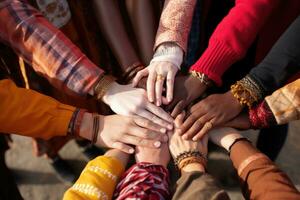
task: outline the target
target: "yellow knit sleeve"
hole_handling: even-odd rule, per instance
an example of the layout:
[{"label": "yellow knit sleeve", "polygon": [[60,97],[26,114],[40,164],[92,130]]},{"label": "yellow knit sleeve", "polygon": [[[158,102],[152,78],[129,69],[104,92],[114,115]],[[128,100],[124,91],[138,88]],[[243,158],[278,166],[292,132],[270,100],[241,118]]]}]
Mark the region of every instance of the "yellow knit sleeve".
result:
[{"label": "yellow knit sleeve", "polygon": [[124,167],[120,161],[114,158],[106,156],[100,156],[95,159],[89,162],[82,172],[79,178],[74,185],[65,192],[63,200],[108,200],[112,199],[112,197],[115,187],[120,176],[124,171]]}]

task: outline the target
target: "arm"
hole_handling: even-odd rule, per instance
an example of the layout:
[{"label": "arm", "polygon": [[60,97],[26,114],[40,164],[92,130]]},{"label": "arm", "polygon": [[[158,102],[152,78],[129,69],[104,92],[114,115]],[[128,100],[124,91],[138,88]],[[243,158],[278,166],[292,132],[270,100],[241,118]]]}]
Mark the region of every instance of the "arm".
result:
[{"label": "arm", "polygon": [[287,123],[294,120],[298,120],[300,116],[300,79],[299,79],[277,90],[271,95],[266,97],[264,101],[249,110],[249,117],[250,123],[252,128],[262,128]]},{"label": "arm", "polygon": [[104,156],[100,156],[93,160],[88,163],[82,172],[79,178],[73,186],[65,192],[63,200],[81,200],[104,199],[112,199],[113,193],[118,180],[123,172],[126,166],[128,159],[128,155],[117,150],[109,150]]},{"label": "arm", "polygon": [[243,57],[251,44],[277,4],[278,4],[278,0],[255,0],[251,1],[245,0],[236,0],[236,4],[230,11],[226,17],[221,21],[210,38],[208,47],[197,62],[191,67],[191,71],[196,71],[205,74],[219,86],[222,82],[221,78],[224,72],[234,63]]},{"label": "arm", "polygon": [[0,39],[12,47],[27,62],[32,65],[35,70],[43,75],[55,86],[59,89],[84,96],[90,91],[103,71],[95,65],[66,37],[57,29],[48,22],[42,15],[42,14],[29,5],[24,1],[9,1],[7,0],[0,3]]},{"label": "arm", "polygon": [[0,118],[0,132],[5,133],[13,133],[33,137],[48,139],[54,136],[63,136],[67,135],[69,123],[71,119],[75,109],[74,107],[60,103],[54,99],[40,94],[34,91],[16,87],[16,85],[10,80],[0,80],[0,97],[1,101],[0,108],[1,113]]},{"label": "arm", "polygon": [[230,157],[236,170],[237,170],[241,183],[241,188],[246,199],[269,200],[286,199],[295,200],[300,198],[300,194],[285,173],[280,170],[268,157],[261,153],[251,145],[251,143],[241,136],[235,129],[229,128],[220,128],[212,130],[209,134],[211,140],[218,145],[226,149],[230,153]]},{"label": "arm", "polygon": [[269,200],[284,199],[295,200],[300,198],[300,194],[286,174],[282,171],[266,156],[262,154],[252,146],[249,142],[245,141],[239,141],[232,146],[230,156],[234,166],[238,171],[241,182],[241,186],[244,195],[246,199],[258,199]]},{"label": "arm", "polygon": [[299,49],[300,41],[299,37],[300,33],[300,17],[298,17],[289,27],[274,45],[271,50],[262,62],[250,71],[249,77],[254,80],[256,84],[260,87],[260,89],[264,95],[267,95],[274,91],[274,89],[278,89],[284,85],[288,79],[298,72],[300,68],[300,51]]}]

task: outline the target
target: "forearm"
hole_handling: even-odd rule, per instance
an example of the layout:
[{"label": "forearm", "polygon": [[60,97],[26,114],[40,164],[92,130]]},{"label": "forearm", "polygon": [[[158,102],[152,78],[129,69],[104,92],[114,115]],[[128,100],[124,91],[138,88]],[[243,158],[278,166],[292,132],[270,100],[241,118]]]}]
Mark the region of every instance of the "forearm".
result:
[{"label": "forearm", "polygon": [[299,193],[285,173],[278,169],[272,161],[256,149],[247,141],[242,140],[237,142],[232,146],[230,156],[234,166],[237,170],[240,178],[241,183],[241,187],[244,195],[246,199],[265,199],[263,200],[272,199],[299,199],[300,195]]},{"label": "forearm", "polygon": [[26,3],[26,1],[11,1],[7,0],[0,3],[0,39],[10,46],[28,63],[33,66],[33,68],[44,76],[56,87],[70,93],[85,96],[91,89],[103,71],[90,61],[73,43],[56,28],[49,23],[42,15],[42,14]]},{"label": "forearm", "polygon": [[125,72],[127,68],[136,63],[140,61],[127,33],[124,24],[119,8],[118,2],[115,0],[108,1],[104,0],[94,0],[93,3],[96,16],[98,24],[103,32],[106,39],[108,43],[119,63],[123,71]]},{"label": "forearm", "polygon": [[48,139],[55,136],[63,136],[67,135],[69,123],[76,108],[60,103],[54,99],[38,93],[34,91],[21,88],[17,88],[15,84],[10,80],[0,80],[0,97],[1,101],[0,108],[1,113],[0,118],[0,132],[7,133],[12,133],[27,136]]},{"label": "forearm", "polygon": [[190,32],[192,20],[194,12],[193,12],[196,4],[196,0],[166,0],[164,4],[164,8],[162,13],[156,37],[154,48],[155,49],[163,43],[168,42],[173,42],[177,44],[186,53],[189,32]]},{"label": "forearm", "polygon": [[219,24],[210,38],[208,47],[207,48],[199,59],[191,68],[191,69],[205,74],[218,85],[222,85],[222,80],[221,78],[224,72],[234,63],[243,57],[261,29],[274,9],[274,7],[278,5],[278,0],[258,0],[254,1],[240,0],[235,2],[235,5],[228,14]]},{"label": "forearm", "polygon": [[262,89],[265,95],[267,95],[284,85],[287,81],[290,78],[299,71],[300,65],[300,51],[299,49],[300,41],[299,37],[300,33],[300,17],[298,17],[290,26],[279,39],[265,58],[261,63],[250,71],[249,75]]}]

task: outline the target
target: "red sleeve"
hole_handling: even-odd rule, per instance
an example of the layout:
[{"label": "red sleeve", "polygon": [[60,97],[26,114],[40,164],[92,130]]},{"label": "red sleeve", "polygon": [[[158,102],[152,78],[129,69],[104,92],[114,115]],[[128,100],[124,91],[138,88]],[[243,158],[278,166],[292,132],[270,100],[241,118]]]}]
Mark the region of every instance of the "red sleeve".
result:
[{"label": "red sleeve", "polygon": [[204,73],[218,85],[222,84],[221,78],[224,72],[234,63],[243,57],[252,43],[255,39],[258,33],[280,0],[236,0],[235,6],[230,11],[227,15],[219,24],[216,28],[209,41],[209,45],[197,62],[190,68],[193,70]]}]

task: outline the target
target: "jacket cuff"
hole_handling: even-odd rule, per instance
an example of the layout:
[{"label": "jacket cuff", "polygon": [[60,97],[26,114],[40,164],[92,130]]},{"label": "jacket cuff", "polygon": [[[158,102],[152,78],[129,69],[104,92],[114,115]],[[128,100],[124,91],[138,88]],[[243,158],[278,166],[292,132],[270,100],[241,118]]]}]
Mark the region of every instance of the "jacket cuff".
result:
[{"label": "jacket cuff", "polygon": [[239,56],[226,44],[217,40],[210,40],[209,45],[205,51],[199,59],[190,69],[192,72],[192,70],[200,72],[206,74],[209,78],[215,82],[217,86],[221,86],[222,84],[222,80],[221,78],[225,71],[236,61],[237,61]]}]

